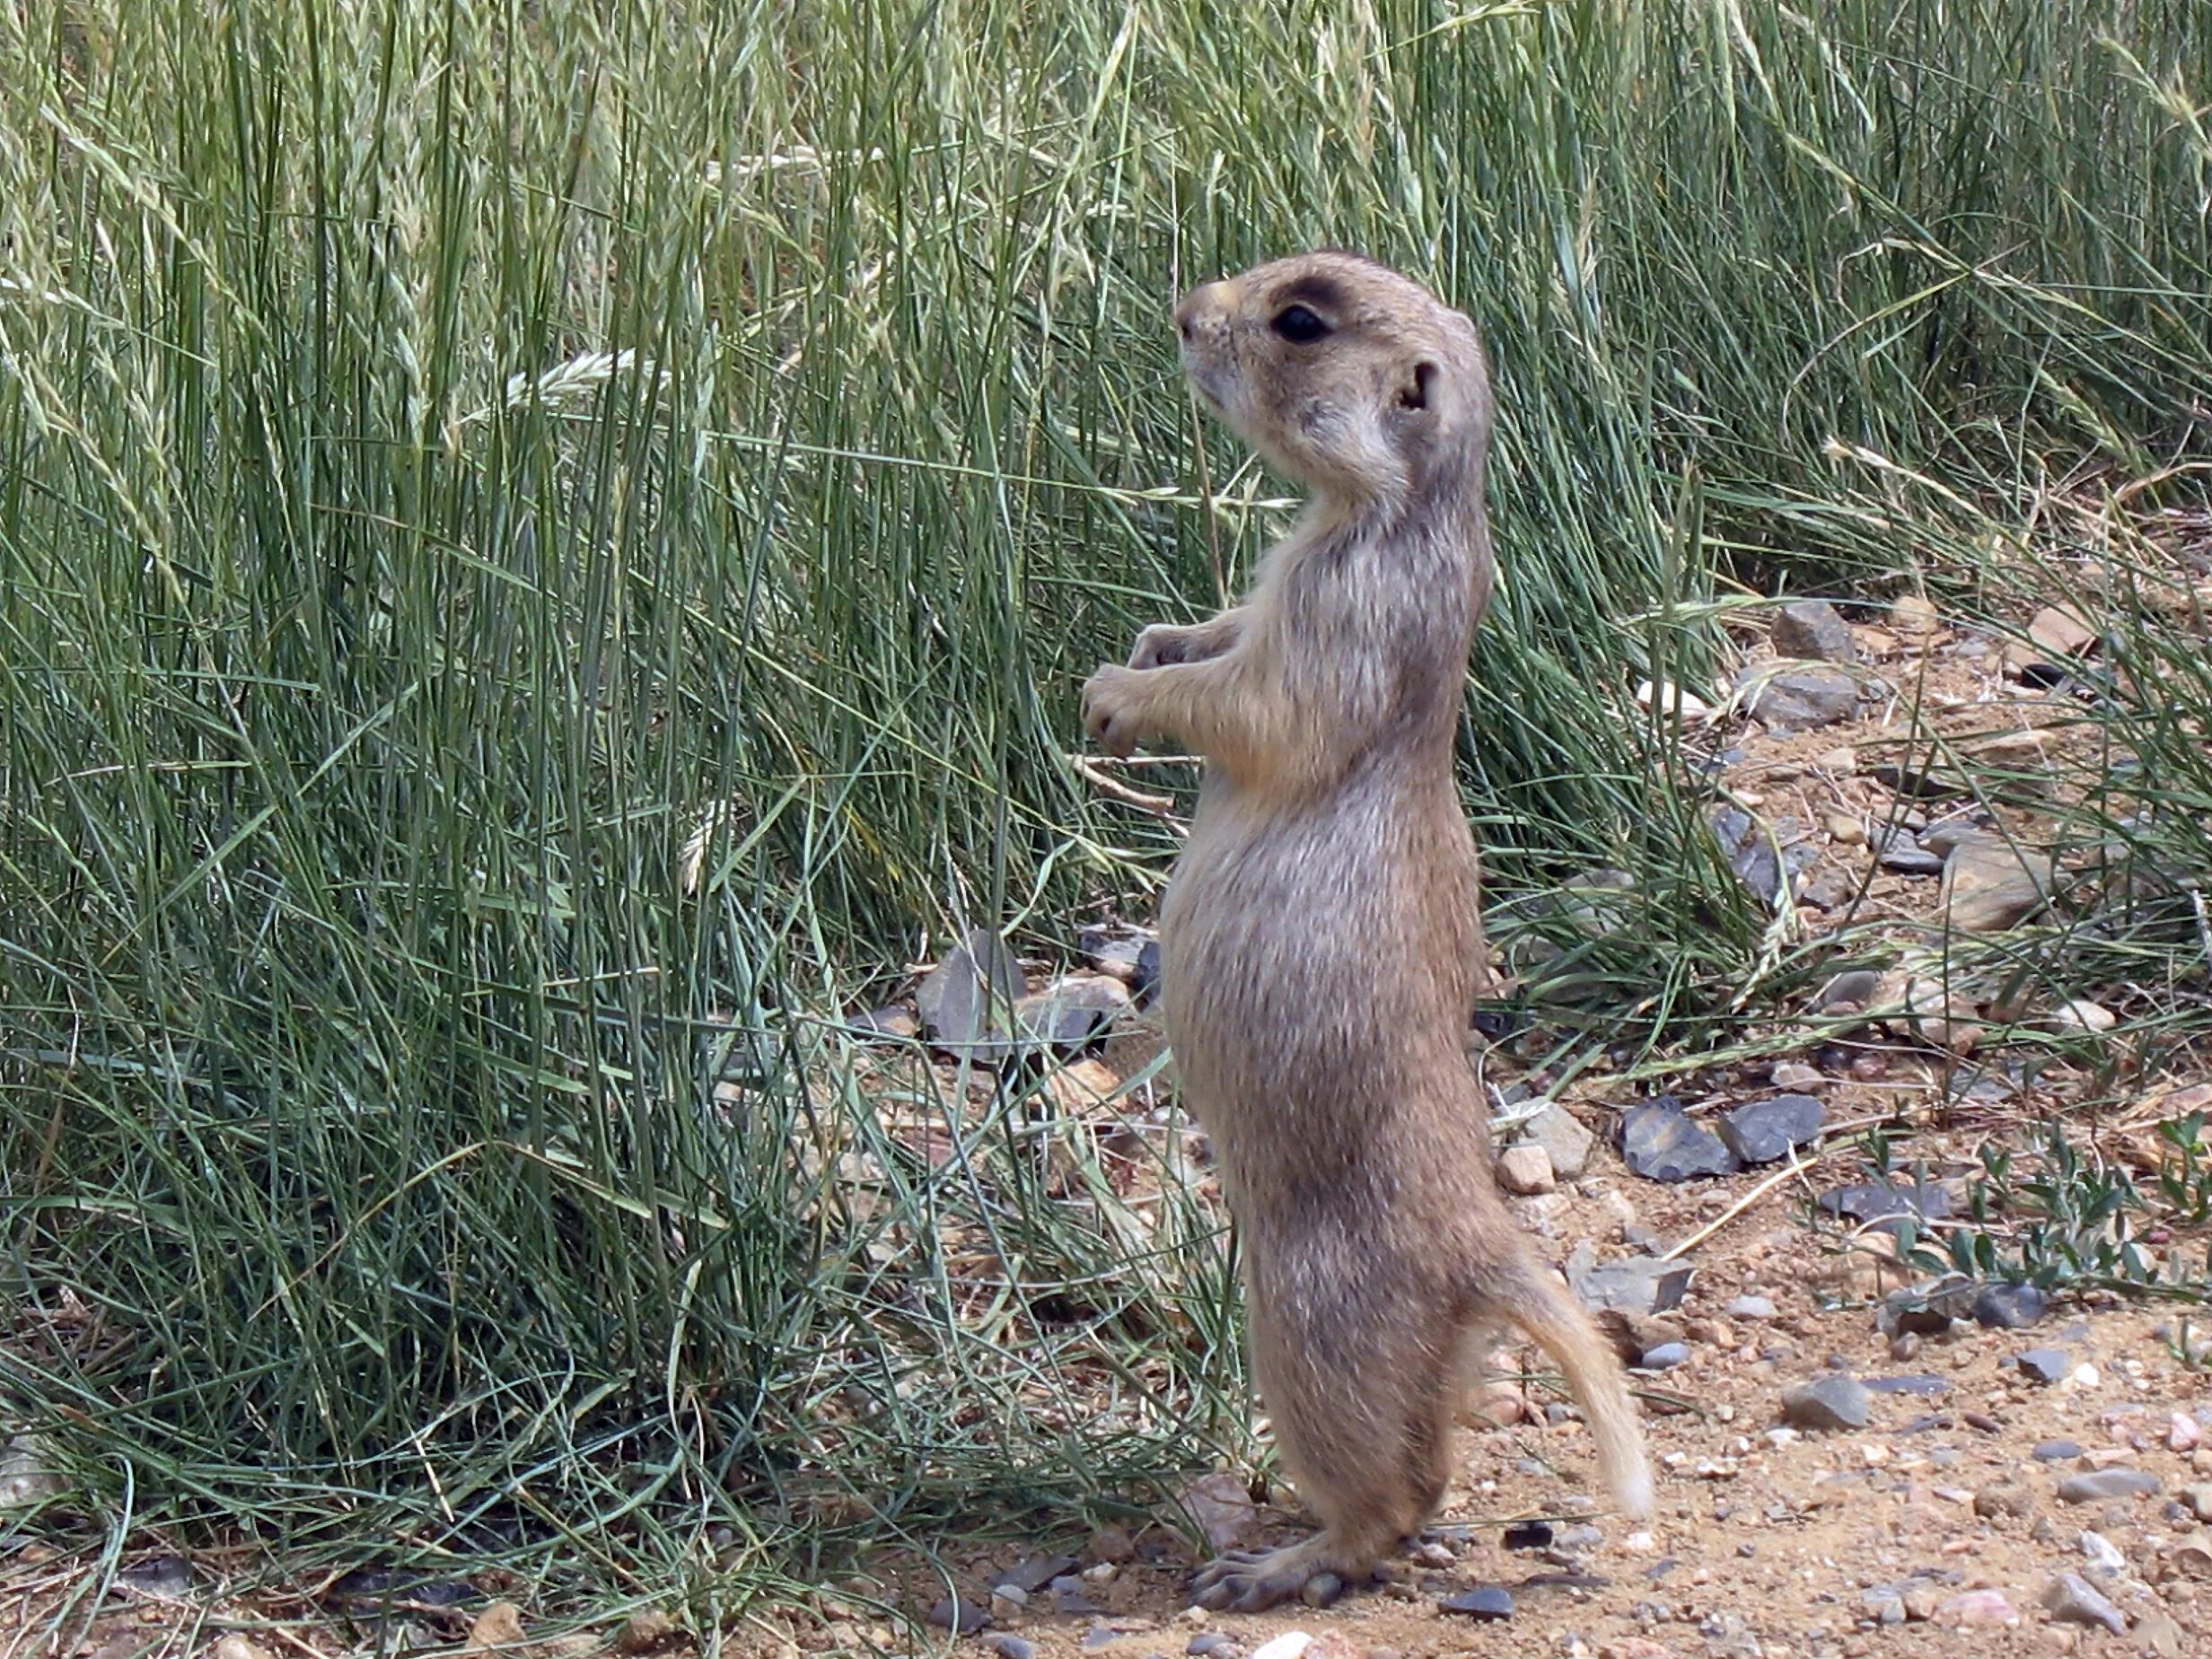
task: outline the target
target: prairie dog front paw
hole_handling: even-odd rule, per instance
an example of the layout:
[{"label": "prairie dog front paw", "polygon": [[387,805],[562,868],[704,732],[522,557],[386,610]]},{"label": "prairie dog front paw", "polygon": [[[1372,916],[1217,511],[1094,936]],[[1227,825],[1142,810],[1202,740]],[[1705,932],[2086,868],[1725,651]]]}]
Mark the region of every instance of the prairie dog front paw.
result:
[{"label": "prairie dog front paw", "polygon": [[1085,683],[1082,691],[1082,718],[1085,733],[1101,750],[1118,758],[1127,758],[1135,749],[1141,737],[1137,714],[1141,693],[1137,682],[1140,670],[1109,664],[1101,666]]}]

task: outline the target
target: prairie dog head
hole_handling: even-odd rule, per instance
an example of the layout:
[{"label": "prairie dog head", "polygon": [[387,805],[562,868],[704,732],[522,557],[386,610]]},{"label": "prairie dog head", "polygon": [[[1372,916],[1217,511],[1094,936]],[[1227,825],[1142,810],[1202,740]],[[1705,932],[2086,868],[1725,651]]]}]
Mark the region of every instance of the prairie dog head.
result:
[{"label": "prairie dog head", "polygon": [[1471,321],[1410,280],[1362,256],[1328,250],[1284,259],[1189,291],[1174,309],[1186,373],[1201,397],[1268,462],[1330,499],[1348,505],[1400,505],[1463,479],[1477,485],[1490,422],[1490,401],[1482,349]]}]

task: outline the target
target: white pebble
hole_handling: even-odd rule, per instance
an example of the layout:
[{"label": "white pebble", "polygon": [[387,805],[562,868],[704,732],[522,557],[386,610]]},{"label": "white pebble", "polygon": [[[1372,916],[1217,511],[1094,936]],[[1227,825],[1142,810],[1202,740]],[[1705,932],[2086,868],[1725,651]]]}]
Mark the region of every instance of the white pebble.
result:
[{"label": "white pebble", "polygon": [[1656,703],[1684,724],[1693,724],[1709,719],[1712,714],[1711,707],[1694,695],[1672,685],[1660,689],[1648,680],[1638,683],[1635,695],[1639,707],[1650,708]]},{"label": "white pebble", "polygon": [[1311,1634],[1299,1630],[1291,1630],[1270,1639],[1253,1651],[1251,1659],[1299,1659],[1314,1639]]}]

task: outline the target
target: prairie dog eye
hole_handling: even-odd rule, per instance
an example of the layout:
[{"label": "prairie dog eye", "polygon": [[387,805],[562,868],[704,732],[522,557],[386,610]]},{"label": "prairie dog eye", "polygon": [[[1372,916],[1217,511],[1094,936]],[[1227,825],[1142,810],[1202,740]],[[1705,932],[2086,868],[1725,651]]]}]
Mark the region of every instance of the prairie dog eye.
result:
[{"label": "prairie dog eye", "polygon": [[1330,326],[1311,309],[1302,304],[1293,304],[1286,307],[1273,319],[1271,327],[1278,336],[1295,344],[1313,343],[1331,332]]}]

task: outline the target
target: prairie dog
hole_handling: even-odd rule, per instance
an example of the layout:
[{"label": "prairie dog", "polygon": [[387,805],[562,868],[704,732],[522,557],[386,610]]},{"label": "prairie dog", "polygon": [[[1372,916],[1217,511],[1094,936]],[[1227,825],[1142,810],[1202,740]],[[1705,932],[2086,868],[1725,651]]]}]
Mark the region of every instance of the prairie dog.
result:
[{"label": "prairie dog", "polygon": [[1450,1478],[1449,1436],[1479,1332],[1517,1324],[1560,1366],[1582,1407],[1615,1503],[1646,1515],[1653,1498],[1638,1421],[1613,1354],[1516,1228],[1494,1188],[1485,1107],[1464,1044],[1487,970],[1478,912],[1477,851],[1456,793],[1452,756],[1471,636],[1492,583],[1483,481],[1492,411],[1483,351],[1471,322],[1406,278],[1358,256],[1328,251],[1284,259],[1191,291],[1174,310],[1187,374],[1205,401],[1276,468],[1311,487],[1312,501],[1295,529],[1266,554],[1246,602],[1196,627],[1145,628],[1126,666],[1102,666],[1083,689],[1085,731],[1111,753],[1154,742],[1198,750],[1207,762],[1191,832],[1162,906],[1162,1007],[1185,1100],[1208,1133],[1242,1247],[1253,1363],[1286,1466],[1324,1530],[1293,1547],[1223,1555],[1193,1581],[1202,1604],[1251,1611],[1299,1593],[1319,1574],[1361,1579],[1434,1513]]}]

